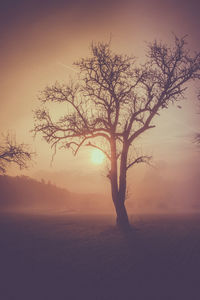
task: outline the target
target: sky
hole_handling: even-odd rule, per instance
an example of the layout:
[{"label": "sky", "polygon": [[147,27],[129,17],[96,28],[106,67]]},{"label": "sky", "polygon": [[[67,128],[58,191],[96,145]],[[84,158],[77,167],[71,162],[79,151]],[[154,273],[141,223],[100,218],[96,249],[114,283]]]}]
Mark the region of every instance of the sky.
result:
[{"label": "sky", "polygon": [[[0,0],[0,63],[1,67],[0,78],[0,132],[10,131],[16,133],[17,141],[28,143],[37,154],[34,164],[29,170],[22,172],[12,167],[8,173],[12,175],[25,174],[39,179],[43,177],[51,179],[59,185],[77,189],[77,179],[81,183],[79,187],[80,191],[102,191],[102,186],[106,186],[105,191],[108,192],[108,185],[105,181],[104,170],[104,164],[97,166],[91,163],[91,152],[83,149],[75,159],[70,152],[60,151],[56,156],[52,165],[50,165],[52,153],[49,146],[39,137],[34,141],[30,132],[33,127],[33,110],[38,107],[37,94],[47,85],[59,81],[63,82],[73,75],[72,63],[80,58],[88,56],[90,41],[108,41],[112,36],[112,49],[117,52],[136,56],[140,61],[144,61],[146,42],[150,42],[155,39],[164,41],[170,44],[173,38],[172,33],[181,36],[188,35],[188,48],[199,51],[200,45],[199,35],[200,21],[199,15],[200,3],[196,0],[185,1],[181,0],[145,0],[130,1],[126,0],[106,1],[79,0],[75,1],[53,0],[40,1],[36,0],[10,0],[4,1]],[[142,150],[153,156],[155,167],[161,170],[165,169],[160,173],[168,179],[174,176],[187,181],[188,176],[195,176],[199,175],[200,157],[199,151],[192,142],[192,136],[200,127],[200,119],[197,113],[198,107],[196,99],[197,85],[191,85],[186,94],[185,100],[181,103],[182,109],[178,109],[176,105],[163,112],[161,116],[155,120],[156,128],[144,136],[139,143]],[[129,179],[131,187],[133,178],[139,186],[143,184],[150,171],[148,166],[141,166],[130,172]],[[93,180],[92,188],[89,180]],[[190,189],[194,188],[191,182]],[[138,186],[138,195],[140,190]]]}]

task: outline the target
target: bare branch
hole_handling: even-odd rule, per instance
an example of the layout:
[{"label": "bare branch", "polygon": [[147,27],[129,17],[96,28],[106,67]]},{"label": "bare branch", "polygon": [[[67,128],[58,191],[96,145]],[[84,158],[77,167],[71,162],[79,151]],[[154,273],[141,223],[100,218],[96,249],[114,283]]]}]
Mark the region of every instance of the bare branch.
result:
[{"label": "bare branch", "polygon": [[28,162],[30,162],[35,154],[35,153],[29,151],[28,146],[28,145],[21,143],[23,144],[17,144],[16,141],[15,136],[12,135],[8,133],[7,135],[2,135],[2,137],[0,147],[0,172],[2,173],[6,173],[7,168],[10,164],[14,164],[19,166],[20,169],[27,168],[28,166]]},{"label": "bare branch", "polygon": [[126,170],[127,170],[134,165],[140,163],[145,163],[149,164],[149,163],[152,158],[151,156],[141,156],[137,158],[129,164],[127,165]]},{"label": "bare branch", "polygon": [[195,137],[195,142],[200,145],[200,133],[197,133]]},{"label": "bare branch", "polygon": [[111,159],[111,158],[107,152],[103,149],[102,148],[102,147],[96,145],[90,142],[87,144],[85,145],[91,147],[92,147],[97,149],[101,151],[110,161]]},{"label": "bare branch", "polygon": [[[75,156],[83,146],[90,146],[101,150],[109,160],[110,165],[108,176],[110,182],[113,201],[119,218],[126,210],[120,211],[123,207],[126,196],[126,172],[133,166],[139,163],[149,163],[151,156],[137,155],[129,161],[131,153],[129,151],[135,144],[136,139],[148,130],[155,127],[153,121],[163,109],[167,109],[171,103],[177,102],[182,99],[190,81],[200,78],[200,53],[191,54],[186,47],[186,37],[180,38],[174,36],[174,47],[155,41],[148,45],[147,61],[142,65],[136,65],[135,57],[116,54],[111,51],[109,43],[102,43],[92,44],[90,56],[74,64],[78,69],[78,79],[68,85],[61,85],[57,83],[51,87],[47,87],[41,94],[40,100],[43,106],[35,112],[35,123],[34,132],[42,134],[44,139],[55,149],[60,143],[63,148],[70,148]],[[47,106],[52,103],[59,103],[62,107],[61,116],[56,118],[55,111],[51,115]],[[107,142],[108,151],[102,145],[102,140]],[[127,217],[125,213],[126,222]]]}]

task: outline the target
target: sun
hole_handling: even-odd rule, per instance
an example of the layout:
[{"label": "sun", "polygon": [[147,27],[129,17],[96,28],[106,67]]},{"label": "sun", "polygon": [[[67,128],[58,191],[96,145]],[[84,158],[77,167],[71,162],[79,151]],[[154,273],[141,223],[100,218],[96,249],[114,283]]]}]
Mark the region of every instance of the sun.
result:
[{"label": "sun", "polygon": [[105,156],[99,149],[93,149],[91,155],[91,161],[95,164],[102,164],[104,160]]}]

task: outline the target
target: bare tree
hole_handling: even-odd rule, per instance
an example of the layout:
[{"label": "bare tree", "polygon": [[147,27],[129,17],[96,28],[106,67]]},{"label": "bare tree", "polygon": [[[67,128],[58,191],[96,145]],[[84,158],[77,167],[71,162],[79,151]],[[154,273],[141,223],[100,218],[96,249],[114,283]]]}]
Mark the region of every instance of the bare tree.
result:
[{"label": "bare tree", "polygon": [[27,167],[27,163],[32,159],[34,153],[30,152],[27,145],[22,143],[23,144],[17,144],[15,136],[8,133],[9,134],[5,135],[2,134],[0,144],[0,173],[6,173],[7,168],[9,164],[14,164],[18,165],[20,169],[26,168]]},{"label": "bare tree", "polygon": [[[185,84],[191,80],[200,78],[200,53],[192,55],[185,48],[186,44],[185,37],[181,38],[175,37],[174,46],[170,47],[160,42],[155,41],[147,46],[147,62],[142,65],[137,65],[135,57],[115,54],[110,49],[110,43],[104,43],[92,44],[90,57],[82,59],[74,64],[79,70],[78,79],[67,85],[57,83],[44,89],[39,99],[42,103],[42,107],[34,112],[35,124],[34,128],[35,134],[41,133],[46,141],[56,150],[57,146],[71,149],[76,156],[79,150],[84,145],[100,149],[105,155],[110,163],[110,169],[108,175],[111,186],[112,199],[116,210],[117,218],[117,225],[122,229],[130,228],[127,212],[125,206],[126,190],[127,184],[126,180],[127,172],[135,164],[149,161],[149,156],[135,156],[130,160],[131,147],[142,134],[153,127],[152,120],[163,109],[168,108],[169,104],[179,100],[183,95],[186,88]],[[47,102],[65,104],[66,109],[61,118],[55,121],[55,115],[47,110]]]}]

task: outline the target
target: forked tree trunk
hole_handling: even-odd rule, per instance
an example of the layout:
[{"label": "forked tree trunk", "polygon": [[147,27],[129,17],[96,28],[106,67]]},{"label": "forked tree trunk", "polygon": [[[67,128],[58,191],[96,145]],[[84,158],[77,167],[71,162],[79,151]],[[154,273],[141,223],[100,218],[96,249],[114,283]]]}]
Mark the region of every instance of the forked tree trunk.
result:
[{"label": "forked tree trunk", "polygon": [[130,225],[129,221],[128,216],[125,205],[126,193],[126,183],[127,163],[128,147],[127,143],[124,142],[121,156],[120,169],[119,183],[118,194],[118,198],[116,203],[117,221],[117,226],[123,230],[130,230]]},{"label": "forked tree trunk", "polygon": [[121,191],[119,190],[117,185],[116,182],[111,179],[111,183],[112,197],[116,212],[117,217],[116,220],[116,224],[118,228],[124,231],[129,231],[131,227],[130,226],[129,220],[125,205],[125,195],[126,190]]},{"label": "forked tree trunk", "polygon": [[122,153],[120,170],[119,187],[118,184],[117,166],[116,145],[116,141],[113,139],[111,143],[111,168],[110,177],[111,187],[112,197],[116,212],[117,217],[116,220],[117,227],[121,230],[126,231],[130,230],[130,225],[127,213],[125,206],[126,186],[126,168],[127,152],[126,148]]},{"label": "forked tree trunk", "polygon": [[126,210],[125,203],[119,199],[114,203],[115,207],[117,216],[116,220],[116,224],[119,229],[123,231],[127,231],[130,230],[131,227],[130,226],[128,215]]}]

